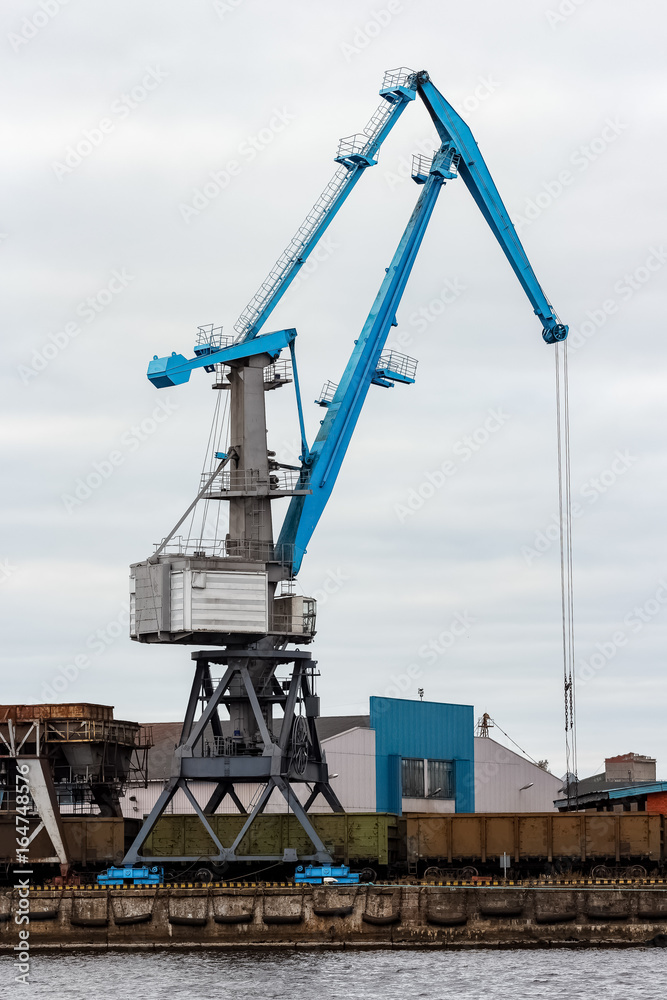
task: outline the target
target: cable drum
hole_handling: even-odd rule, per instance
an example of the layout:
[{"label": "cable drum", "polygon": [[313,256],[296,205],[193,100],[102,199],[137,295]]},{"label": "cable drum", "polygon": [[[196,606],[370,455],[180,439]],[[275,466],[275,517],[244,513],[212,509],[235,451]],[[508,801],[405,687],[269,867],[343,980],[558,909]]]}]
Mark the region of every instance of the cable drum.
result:
[{"label": "cable drum", "polygon": [[309,744],[310,740],[307,721],[304,716],[297,716],[294,721],[292,732],[290,759],[290,768],[295,774],[300,775],[304,774],[308,763],[309,753]]}]

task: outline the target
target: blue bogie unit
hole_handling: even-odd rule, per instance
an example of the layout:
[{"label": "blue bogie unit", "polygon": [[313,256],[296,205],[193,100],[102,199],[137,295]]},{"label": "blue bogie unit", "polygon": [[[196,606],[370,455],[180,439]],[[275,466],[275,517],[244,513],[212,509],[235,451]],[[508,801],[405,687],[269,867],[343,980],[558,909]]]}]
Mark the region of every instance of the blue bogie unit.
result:
[{"label": "blue bogie unit", "polygon": [[129,866],[125,867],[111,867],[97,876],[97,882],[101,885],[152,885],[156,886],[164,883],[164,868],[156,866],[150,868],[146,866]]},{"label": "blue bogie unit", "polygon": [[360,873],[351,873],[349,866],[343,865],[320,866],[316,865],[309,865],[305,867],[299,866],[295,870],[294,880],[295,884],[318,884],[331,883],[353,885],[360,884]]}]

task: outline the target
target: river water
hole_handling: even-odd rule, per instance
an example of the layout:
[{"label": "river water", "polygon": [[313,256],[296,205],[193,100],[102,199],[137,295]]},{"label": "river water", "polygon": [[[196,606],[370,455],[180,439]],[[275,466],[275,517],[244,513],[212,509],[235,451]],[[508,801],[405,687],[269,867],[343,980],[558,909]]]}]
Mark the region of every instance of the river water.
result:
[{"label": "river water", "polygon": [[660,1000],[667,995],[667,950],[648,948],[576,951],[556,948],[547,950],[401,952],[261,951],[223,952],[205,951],[132,953],[74,953],[32,956],[29,986],[15,983],[11,957],[0,956],[0,997],[94,1000],[251,1000],[410,1000],[425,998],[432,1000],[567,1000]]}]

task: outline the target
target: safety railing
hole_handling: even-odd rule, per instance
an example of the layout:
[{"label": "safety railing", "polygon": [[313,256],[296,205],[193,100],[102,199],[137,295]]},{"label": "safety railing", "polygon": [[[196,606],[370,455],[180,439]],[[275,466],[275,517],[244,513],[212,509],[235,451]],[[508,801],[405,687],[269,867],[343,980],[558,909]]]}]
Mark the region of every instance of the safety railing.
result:
[{"label": "safety railing", "polygon": [[212,324],[199,326],[196,338],[196,346],[201,347],[210,346],[213,350],[218,350],[229,346],[233,343],[234,337],[223,334],[223,326],[216,327]]},{"label": "safety railing", "polygon": [[418,363],[417,359],[402,354],[392,350],[383,353],[380,358],[378,364],[378,370],[389,373],[393,372],[406,378],[414,380]]},{"label": "safety railing", "polygon": [[331,381],[328,381],[324,383],[318,397],[315,401],[319,406],[328,406],[332,401],[338,388],[338,384]]},{"label": "safety railing", "polygon": [[[251,496],[260,495],[266,495],[276,491],[285,492],[308,488],[308,473],[303,473],[297,469],[288,469],[278,468],[269,472],[268,476],[260,474],[259,470],[223,470],[215,476],[206,492],[201,496],[205,499],[225,498],[221,496],[226,493],[238,493]],[[204,473],[201,478],[201,487],[207,482],[209,477]]]},{"label": "safety railing", "polygon": [[[272,543],[245,539],[215,538],[211,539],[199,538],[192,539],[174,535],[161,550],[161,554],[197,558],[215,558],[234,559],[267,563],[272,562],[288,565],[292,563],[294,554],[294,546],[290,544],[277,545]],[[161,543],[155,543],[156,550],[162,545],[163,539]]]},{"label": "safety railing", "polygon": [[107,722],[101,722],[90,720],[64,719],[66,720],[47,720],[44,724],[44,738],[47,743],[74,742],[90,742],[117,743],[122,745],[135,747],[139,746],[141,727],[137,724],[117,721]]},{"label": "safety railing", "polygon": [[263,376],[265,389],[271,389],[288,383],[293,380],[293,374],[291,361],[287,359],[280,359],[264,368],[264,374]]},{"label": "safety railing", "polygon": [[271,620],[271,631],[287,635],[296,635],[311,636],[315,634],[316,628],[316,615],[314,611],[313,613],[296,614],[286,613],[288,614],[273,613]]},{"label": "safety railing", "polygon": [[414,88],[417,74],[411,69],[407,67],[398,67],[398,68],[387,70],[384,75],[383,82],[383,89],[390,89],[398,87]]}]

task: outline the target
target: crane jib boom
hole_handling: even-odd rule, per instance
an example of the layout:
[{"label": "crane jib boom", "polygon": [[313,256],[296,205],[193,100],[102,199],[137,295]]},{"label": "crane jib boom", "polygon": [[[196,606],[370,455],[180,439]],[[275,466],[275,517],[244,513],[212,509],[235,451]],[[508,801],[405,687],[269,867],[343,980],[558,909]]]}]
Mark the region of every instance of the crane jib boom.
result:
[{"label": "crane jib boom", "polygon": [[293,573],[297,573],[310,538],[329,498],[370,386],[374,382],[387,385],[386,371],[378,372],[381,353],[392,325],[396,325],[396,313],[439,193],[446,177],[452,176],[448,169],[449,151],[445,149],[438,152],[434,158],[429,175],[359,337],[332,400],[328,403],[326,416],[303,467],[303,476],[309,479],[311,491],[309,495],[292,497],[277,544],[294,547]]},{"label": "crane jib boom", "polygon": [[418,92],[432,119],[442,142],[447,142],[453,145],[460,157],[458,170],[461,177],[502,248],[543,326],[543,335],[546,343],[554,343],[566,339],[568,328],[561,324],[539,283],[471,131],[465,122],[432,84],[424,72],[418,75]]},{"label": "crane jib boom", "polygon": [[544,341],[553,345],[566,339],[569,327],[561,323],[539,283],[476,142],[469,127],[433,85],[427,72],[402,68],[386,73],[380,94],[384,99],[362,133],[341,140],[336,160],[339,165],[335,175],[235,325],[235,344],[226,346],[205,336],[195,348],[196,357],[190,361],[175,353],[169,358],[154,358],[147,375],[158,388],[187,381],[191,370],[202,366],[208,371],[229,359],[263,352],[275,359],[285,345],[294,354],[294,330],[262,335],[254,346],[259,331],[297,274],[366,168],[375,164],[379,148],[408,103],[419,94],[433,121],[442,144],[427,167],[420,161],[412,178],[424,186],[339,383],[332,395],[318,401],[328,410],[311,449],[305,446],[301,401],[297,393],[303,445],[298,489],[293,493],[277,544],[279,551],[293,551],[292,574],[298,573],[305,550],[331,493],[371,384],[390,387],[397,382],[413,382],[415,362],[392,353],[381,356],[391,326],[396,324],[396,313],[440,190],[447,178],[461,177],[494,234],[542,324]]},{"label": "crane jib boom", "polygon": [[304,467],[312,494],[292,497],[278,543],[294,548],[293,572],[297,573],[310,538],[329,498],[374,375],[377,363],[386,340],[443,181],[454,173],[441,174],[449,167],[460,175],[501,246],[543,326],[543,337],[547,343],[556,343],[567,336],[567,329],[559,320],[543,291],[532,268],[470,129],[428,79],[428,73],[415,74],[418,93],[430,113],[443,144],[434,158],[422,193],[336,391]]}]

